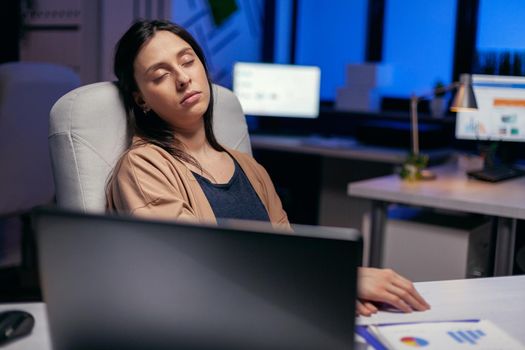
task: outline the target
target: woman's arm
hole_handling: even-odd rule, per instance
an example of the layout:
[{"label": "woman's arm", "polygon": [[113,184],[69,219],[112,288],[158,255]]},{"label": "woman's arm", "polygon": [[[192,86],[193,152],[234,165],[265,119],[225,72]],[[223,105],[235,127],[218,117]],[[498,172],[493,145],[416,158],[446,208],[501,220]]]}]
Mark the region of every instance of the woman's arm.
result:
[{"label": "woman's arm", "polygon": [[174,170],[172,165],[154,150],[141,150],[128,152],[121,161],[109,187],[108,206],[111,211],[149,218],[175,220],[180,219],[193,221],[197,220],[196,215],[188,200],[187,196],[183,192],[183,182]]}]

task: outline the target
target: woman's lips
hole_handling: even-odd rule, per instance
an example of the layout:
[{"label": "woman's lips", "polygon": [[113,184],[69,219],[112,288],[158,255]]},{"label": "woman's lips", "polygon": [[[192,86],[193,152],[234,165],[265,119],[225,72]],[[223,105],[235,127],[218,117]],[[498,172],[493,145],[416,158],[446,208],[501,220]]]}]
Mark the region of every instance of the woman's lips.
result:
[{"label": "woman's lips", "polygon": [[187,106],[191,105],[195,103],[200,99],[201,95],[201,93],[199,92],[191,92],[184,97],[181,102],[181,105],[186,106]]}]

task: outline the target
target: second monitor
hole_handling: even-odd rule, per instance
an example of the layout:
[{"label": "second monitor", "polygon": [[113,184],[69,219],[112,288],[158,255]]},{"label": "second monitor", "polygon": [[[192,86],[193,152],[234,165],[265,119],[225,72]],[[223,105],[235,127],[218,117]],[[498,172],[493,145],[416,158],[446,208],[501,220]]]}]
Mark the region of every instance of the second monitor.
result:
[{"label": "second monitor", "polygon": [[233,89],[239,100],[245,114],[257,116],[316,118],[319,113],[320,91],[320,67],[275,64],[253,63],[236,63],[233,72]]},{"label": "second monitor", "polygon": [[472,112],[458,112],[456,126],[456,138],[461,139],[496,141],[506,141],[525,142],[525,77],[503,76],[480,75],[474,74],[472,78],[473,89],[479,110]]},{"label": "second monitor", "polygon": [[517,155],[524,154],[518,149],[522,149],[525,141],[525,77],[480,75],[474,74],[472,78],[472,84],[478,107],[477,111],[458,112],[456,123],[456,139],[483,141],[491,145],[478,145],[484,154],[484,169],[468,172],[470,176],[483,180],[494,182],[524,175],[524,171],[513,166]]}]

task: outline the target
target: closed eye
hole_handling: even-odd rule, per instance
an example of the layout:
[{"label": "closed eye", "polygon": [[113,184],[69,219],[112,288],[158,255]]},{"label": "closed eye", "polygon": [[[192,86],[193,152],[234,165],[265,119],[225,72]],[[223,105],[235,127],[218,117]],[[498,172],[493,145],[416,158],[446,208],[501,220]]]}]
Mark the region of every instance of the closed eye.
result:
[{"label": "closed eye", "polygon": [[181,57],[181,66],[185,67],[189,67],[190,66],[194,63],[195,59],[194,55],[188,52]]},{"label": "closed eye", "polygon": [[187,67],[191,66],[194,62],[194,59],[190,59],[192,60],[187,61],[182,64],[182,66]]},{"label": "closed eye", "polygon": [[163,79],[167,77],[169,73],[167,72],[166,72],[162,74],[161,75],[154,78],[153,81],[157,83],[162,81]]}]

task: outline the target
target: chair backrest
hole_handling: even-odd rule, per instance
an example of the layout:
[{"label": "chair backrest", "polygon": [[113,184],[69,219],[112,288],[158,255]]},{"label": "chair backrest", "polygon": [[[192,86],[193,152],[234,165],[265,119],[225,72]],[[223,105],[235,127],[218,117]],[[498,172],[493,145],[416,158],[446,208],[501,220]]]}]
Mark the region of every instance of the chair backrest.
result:
[{"label": "chair backrest", "polygon": [[70,68],[54,64],[34,62],[12,62],[0,65],[0,161],[2,165],[0,175],[0,216],[24,212],[34,206],[51,202],[54,194],[53,181],[47,142],[49,123],[49,112],[54,103],[64,94],[80,85],[80,80],[77,74]]},{"label": "chair backrest", "polygon": [[[61,207],[86,212],[103,212],[105,208],[105,188],[109,176],[120,156],[130,144],[131,136],[127,126],[125,110],[116,86],[110,82],[100,82],[75,89],[58,100],[51,110],[50,119],[49,144],[55,183],[57,204]],[[251,154],[251,149],[246,121],[238,99],[231,91],[218,85],[213,86],[215,100],[214,111],[214,132],[219,142],[227,147]]]}]

